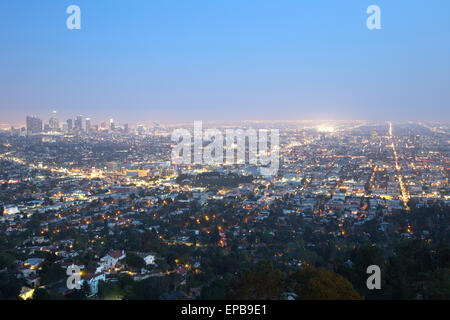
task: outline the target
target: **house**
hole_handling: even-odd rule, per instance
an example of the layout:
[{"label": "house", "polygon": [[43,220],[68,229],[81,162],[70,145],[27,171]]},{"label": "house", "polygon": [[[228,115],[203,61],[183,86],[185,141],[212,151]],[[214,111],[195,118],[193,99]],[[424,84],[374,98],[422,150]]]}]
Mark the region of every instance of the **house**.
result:
[{"label": "house", "polygon": [[21,273],[23,277],[27,278],[31,276],[31,275],[35,275],[37,270],[44,260],[45,259],[37,258],[31,258],[24,261],[23,265],[19,265],[17,268],[20,273]]},{"label": "house", "polygon": [[24,262],[24,266],[26,266],[32,269],[34,269],[38,268],[41,263],[44,262],[44,259],[40,258],[29,258]]},{"label": "house", "polygon": [[34,289],[27,287],[22,287],[20,292],[19,297],[24,300],[31,299],[33,295],[34,291]]},{"label": "house", "polygon": [[153,265],[155,264],[155,260],[156,258],[155,254],[149,253],[139,253],[138,255],[142,258],[143,258],[147,266],[148,265]]},{"label": "house", "polygon": [[19,265],[17,268],[17,269],[20,273],[21,274],[17,276],[19,277],[21,275],[22,277],[26,277],[25,278],[30,276],[36,274],[36,269],[33,269],[27,266]]},{"label": "house", "polygon": [[90,291],[91,295],[94,295],[98,293],[98,285],[99,281],[106,281],[105,273],[97,273],[93,275],[85,278],[80,281],[80,285],[83,285],[85,280],[87,282],[90,288]]},{"label": "house", "polygon": [[25,279],[27,284],[32,287],[36,287],[39,286],[40,282],[40,277],[38,275],[34,274],[29,276]]},{"label": "house", "polygon": [[112,251],[109,253],[104,257],[100,259],[99,267],[97,268],[97,272],[100,272],[109,269],[114,268],[118,262],[126,257],[125,251],[121,250],[114,250],[116,251]]}]

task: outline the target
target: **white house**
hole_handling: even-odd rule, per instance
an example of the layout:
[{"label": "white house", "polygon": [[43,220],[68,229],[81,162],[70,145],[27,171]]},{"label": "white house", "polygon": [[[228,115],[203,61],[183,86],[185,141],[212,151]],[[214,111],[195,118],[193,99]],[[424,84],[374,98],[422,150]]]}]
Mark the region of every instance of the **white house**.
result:
[{"label": "white house", "polygon": [[120,250],[114,250],[116,251],[112,251],[105,256],[100,259],[99,267],[97,268],[97,272],[99,272],[110,269],[114,268],[116,266],[117,262],[125,258],[126,256],[125,252]]},{"label": "white house", "polygon": [[80,285],[83,285],[84,281],[87,281],[88,285],[89,284],[91,296],[97,294],[98,290],[98,283],[100,280],[105,281],[106,281],[105,273],[97,273],[99,274],[94,274],[94,275],[80,281]]},{"label": "white house", "polygon": [[155,254],[149,253],[139,253],[139,256],[143,258],[147,266],[148,265],[153,265],[155,264],[155,260],[156,258]]}]

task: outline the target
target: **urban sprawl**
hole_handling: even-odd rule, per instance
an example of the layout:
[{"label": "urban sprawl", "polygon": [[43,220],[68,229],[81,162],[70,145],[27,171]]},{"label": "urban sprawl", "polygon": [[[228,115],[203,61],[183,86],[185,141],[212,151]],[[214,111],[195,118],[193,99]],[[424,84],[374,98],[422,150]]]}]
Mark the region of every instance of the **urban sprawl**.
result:
[{"label": "urban sprawl", "polygon": [[[174,144],[170,136],[177,127],[192,130],[192,124],[164,124],[157,122],[147,125],[131,126],[111,120],[97,125],[80,115],[61,123],[54,111],[47,121],[30,115],[24,126],[0,131],[0,299],[323,299],[450,299],[450,228],[449,149],[450,133],[448,124],[422,122],[318,121],[248,121],[236,123],[204,123],[204,128],[256,128],[279,129],[279,169],[274,176],[262,176],[259,164],[175,164],[170,157]],[[376,264],[382,269],[381,290],[368,290],[366,267]],[[72,265],[80,269],[81,289],[68,289],[66,272]]]}]

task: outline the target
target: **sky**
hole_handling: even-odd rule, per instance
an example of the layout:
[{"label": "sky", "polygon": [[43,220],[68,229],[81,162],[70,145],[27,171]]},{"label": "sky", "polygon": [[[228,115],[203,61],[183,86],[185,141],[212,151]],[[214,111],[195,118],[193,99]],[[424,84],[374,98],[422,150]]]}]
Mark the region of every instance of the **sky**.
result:
[{"label": "sky", "polygon": [[[369,0],[310,0],[94,0],[1,0],[0,5],[0,123],[24,123],[26,115],[36,115],[47,121],[53,110],[57,110],[60,121],[78,114],[92,118],[94,123],[112,118],[119,123],[169,122],[203,120],[299,120],[322,119],[339,120],[448,121],[450,114],[450,0]],[[73,3],[81,8],[81,30],[69,30],[66,26],[66,8]],[[381,8],[381,30],[370,30],[366,27],[367,7],[374,4]]]}]

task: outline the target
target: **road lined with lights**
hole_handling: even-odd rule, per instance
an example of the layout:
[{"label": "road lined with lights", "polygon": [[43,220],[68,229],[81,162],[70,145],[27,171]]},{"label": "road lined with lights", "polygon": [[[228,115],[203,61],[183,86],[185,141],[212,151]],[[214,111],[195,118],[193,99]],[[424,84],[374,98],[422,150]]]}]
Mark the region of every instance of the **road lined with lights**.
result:
[{"label": "road lined with lights", "polygon": [[391,142],[391,147],[392,147],[395,159],[395,166],[400,187],[401,191],[401,197],[404,204],[407,208],[408,208],[407,204],[409,200],[409,195],[406,189],[406,187],[404,183],[403,178],[401,171],[401,167],[399,164],[398,159],[398,155],[396,150],[394,141],[392,133],[392,124],[390,121],[389,126],[389,137],[392,143]]}]

